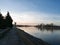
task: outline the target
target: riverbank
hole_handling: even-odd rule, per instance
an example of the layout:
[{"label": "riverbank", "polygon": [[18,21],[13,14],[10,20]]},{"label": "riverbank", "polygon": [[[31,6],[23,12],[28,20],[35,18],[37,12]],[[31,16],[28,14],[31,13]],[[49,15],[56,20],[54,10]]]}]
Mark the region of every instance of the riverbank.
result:
[{"label": "riverbank", "polygon": [[0,45],[50,45],[48,43],[40,39],[36,38],[29,34],[18,28],[14,27],[14,28],[0,29]]},{"label": "riverbank", "polygon": [[24,43],[26,45],[50,45],[48,43],[42,40],[32,36],[32,35],[29,34],[20,29],[16,28],[17,35],[18,35],[20,39],[21,37],[21,39]]}]

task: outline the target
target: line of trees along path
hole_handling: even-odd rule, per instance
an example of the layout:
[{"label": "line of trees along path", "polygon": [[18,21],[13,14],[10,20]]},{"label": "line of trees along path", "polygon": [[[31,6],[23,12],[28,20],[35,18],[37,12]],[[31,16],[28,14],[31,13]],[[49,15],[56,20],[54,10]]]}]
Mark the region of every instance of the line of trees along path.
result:
[{"label": "line of trees along path", "polygon": [[13,25],[12,24],[13,20],[12,19],[9,12],[8,11],[6,17],[2,16],[1,12],[0,11],[0,29],[4,29],[8,27],[12,28]]}]

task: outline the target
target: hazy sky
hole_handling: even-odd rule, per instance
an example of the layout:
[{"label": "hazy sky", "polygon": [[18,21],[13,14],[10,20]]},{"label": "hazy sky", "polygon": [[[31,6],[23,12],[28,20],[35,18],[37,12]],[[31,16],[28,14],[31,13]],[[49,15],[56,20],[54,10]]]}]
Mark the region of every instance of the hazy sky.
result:
[{"label": "hazy sky", "polygon": [[60,26],[60,1],[58,0],[0,0],[0,8],[1,10],[0,11],[4,14],[2,15],[6,15],[7,11],[9,11],[12,18],[13,18],[14,22],[17,22],[19,24],[24,23],[28,23],[26,24],[31,23],[35,23],[33,24],[38,23],[52,23],[59,24]]}]

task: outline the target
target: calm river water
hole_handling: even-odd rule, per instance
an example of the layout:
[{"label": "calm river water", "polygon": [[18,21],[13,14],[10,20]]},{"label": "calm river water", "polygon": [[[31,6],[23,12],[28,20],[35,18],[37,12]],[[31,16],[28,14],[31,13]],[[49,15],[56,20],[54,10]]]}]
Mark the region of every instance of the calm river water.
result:
[{"label": "calm river water", "polygon": [[18,27],[31,35],[33,35],[33,36],[41,39],[51,44],[52,45],[60,45],[60,30],[45,30],[47,29],[43,30],[33,27]]}]

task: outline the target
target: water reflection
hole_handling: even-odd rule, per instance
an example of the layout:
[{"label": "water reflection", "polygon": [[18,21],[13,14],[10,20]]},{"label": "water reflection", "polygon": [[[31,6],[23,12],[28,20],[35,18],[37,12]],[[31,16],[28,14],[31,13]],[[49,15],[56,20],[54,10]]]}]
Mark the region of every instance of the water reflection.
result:
[{"label": "water reflection", "polygon": [[48,31],[53,32],[53,29],[48,29],[40,28],[36,28],[41,31],[46,31],[44,30]]},{"label": "water reflection", "polygon": [[55,30],[60,30],[60,29],[48,28],[40,28],[36,27],[37,29],[41,31],[46,31],[44,30],[52,32]]},{"label": "water reflection", "polygon": [[32,35],[45,41],[53,45],[60,45],[60,29],[46,29],[42,28],[44,29],[40,28],[30,27],[19,27],[19,28]]}]

